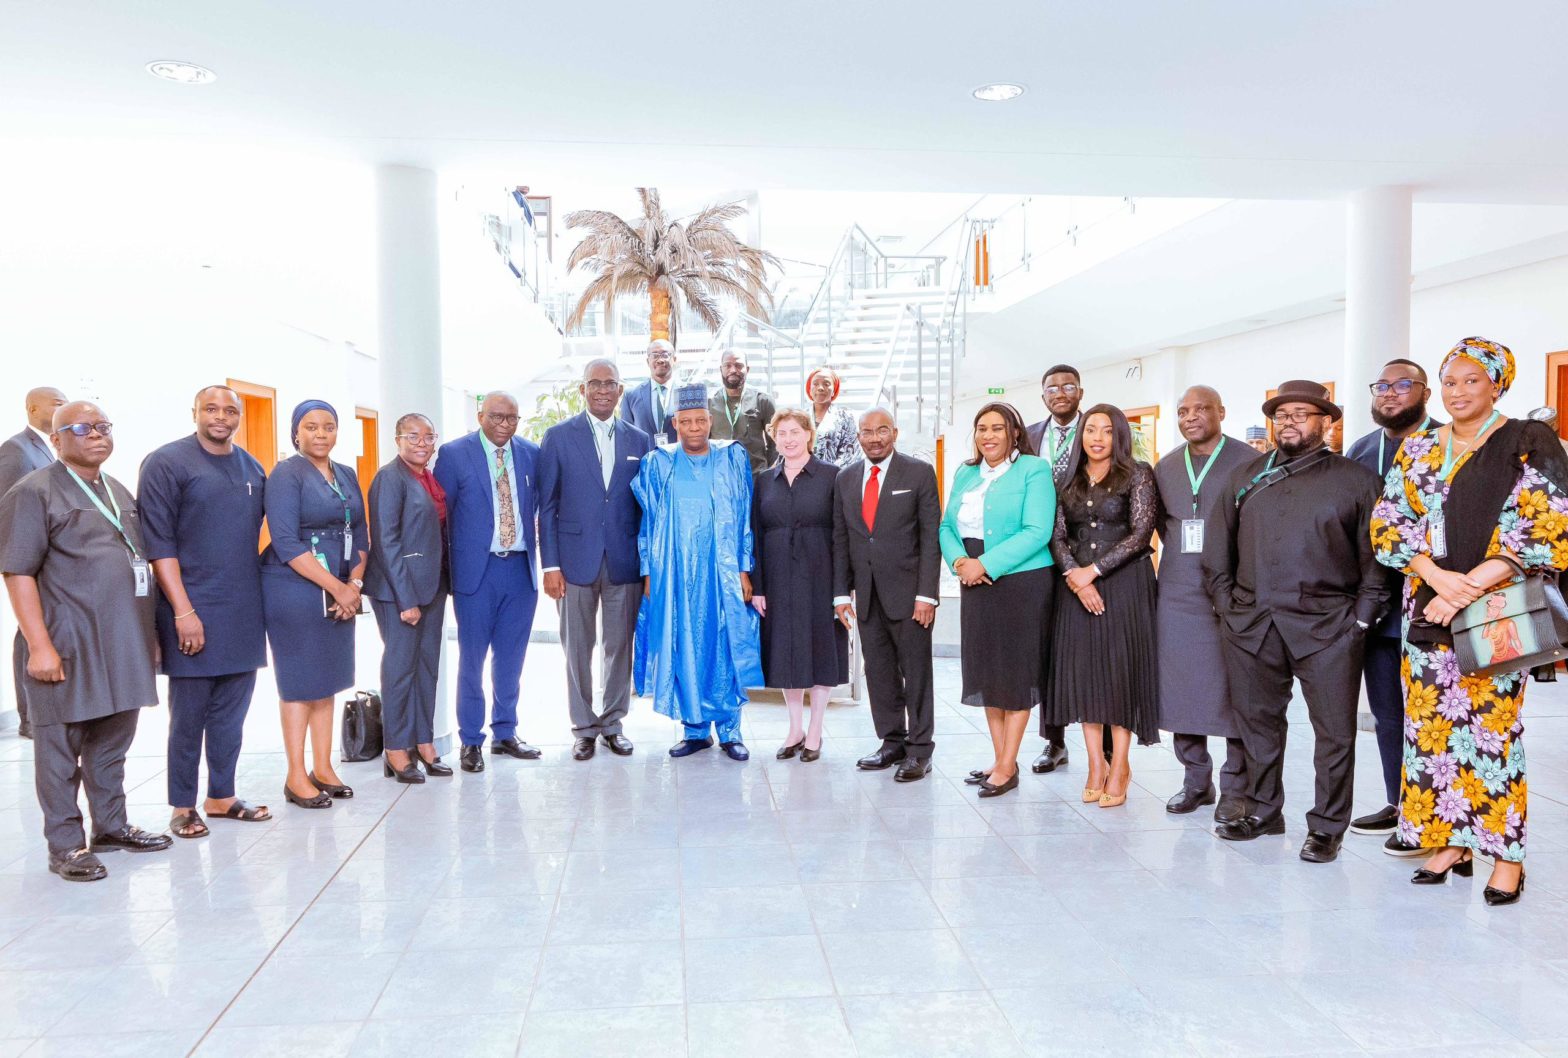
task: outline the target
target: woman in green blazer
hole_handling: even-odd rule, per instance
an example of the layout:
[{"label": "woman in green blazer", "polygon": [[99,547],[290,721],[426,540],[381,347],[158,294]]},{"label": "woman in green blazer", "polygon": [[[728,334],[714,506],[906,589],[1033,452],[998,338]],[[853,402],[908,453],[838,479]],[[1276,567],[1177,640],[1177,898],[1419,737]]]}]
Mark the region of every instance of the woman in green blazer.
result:
[{"label": "woman in green blazer", "polygon": [[961,581],[962,699],[965,704],[984,707],[995,753],[991,766],[971,772],[967,782],[980,786],[979,797],[993,797],[1017,788],[1017,757],[1032,708],[1043,701],[1045,640],[1052,611],[1054,581],[1050,541],[1055,519],[1055,493],[1050,464],[1034,455],[1021,415],[1012,405],[996,401],[981,408],[974,420],[975,455],[958,468],[939,535],[943,557]]}]

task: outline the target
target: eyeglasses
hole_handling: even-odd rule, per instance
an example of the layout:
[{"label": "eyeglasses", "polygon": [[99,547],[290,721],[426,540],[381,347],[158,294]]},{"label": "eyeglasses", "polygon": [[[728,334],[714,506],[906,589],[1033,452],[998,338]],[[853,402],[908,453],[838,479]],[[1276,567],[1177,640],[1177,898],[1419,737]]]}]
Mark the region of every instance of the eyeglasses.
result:
[{"label": "eyeglasses", "polygon": [[586,390],[600,392],[607,392],[616,390],[621,387],[621,383],[617,380],[588,380],[583,383]]},{"label": "eyeglasses", "polygon": [[96,433],[100,436],[107,438],[112,434],[113,424],[109,422],[98,422],[93,424],[79,423],[66,425],[54,430],[55,434],[68,432],[78,438],[85,438],[91,433]]},{"label": "eyeglasses", "polygon": [[440,437],[436,434],[398,434],[396,438],[416,447],[430,447],[435,445]]},{"label": "eyeglasses", "polygon": [[1277,426],[1288,424],[1303,424],[1313,417],[1327,415],[1321,411],[1297,411],[1288,413],[1284,412],[1276,412],[1272,417],[1272,422]]},{"label": "eyeglasses", "polygon": [[863,429],[859,430],[859,436],[863,438],[884,438],[891,437],[894,431],[892,427],[883,426],[872,429]]},{"label": "eyeglasses", "polygon": [[1065,384],[1063,385],[1048,385],[1043,388],[1043,392],[1047,395],[1062,395],[1071,396],[1075,395],[1080,391],[1080,387],[1075,384]]},{"label": "eyeglasses", "polygon": [[1369,385],[1370,392],[1375,396],[1381,397],[1392,391],[1400,396],[1407,395],[1412,389],[1421,384],[1416,380],[1407,378],[1392,382],[1378,381]]},{"label": "eyeglasses", "polygon": [[495,425],[506,425],[513,426],[517,425],[520,420],[519,415],[515,414],[486,413],[486,418],[489,422]]},{"label": "eyeglasses", "polygon": [[652,351],[646,354],[646,357],[650,362],[674,360],[673,354],[663,350],[657,351]]}]

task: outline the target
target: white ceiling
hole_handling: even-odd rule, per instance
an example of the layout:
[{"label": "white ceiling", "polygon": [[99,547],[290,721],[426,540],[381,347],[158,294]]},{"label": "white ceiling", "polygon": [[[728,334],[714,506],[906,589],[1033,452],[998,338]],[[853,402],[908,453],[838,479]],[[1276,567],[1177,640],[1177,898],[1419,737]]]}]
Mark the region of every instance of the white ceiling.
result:
[{"label": "white ceiling", "polygon": [[[668,0],[664,4],[393,0],[206,0],[7,2],[2,21],[6,60],[0,71],[0,137],[117,137],[282,145],[361,160],[527,175],[535,185],[596,176],[710,186],[1286,198],[1322,198],[1385,182],[1415,184],[1420,200],[1568,202],[1568,96],[1560,82],[1568,5],[1552,0],[1483,5],[1455,0],[1185,0],[992,0],[958,6],[927,0],[891,4],[804,0],[769,5]],[[204,63],[220,75],[215,86],[192,88],[155,81],[142,66],[164,57]],[[973,85],[1002,78],[1025,82],[1030,92],[1012,104],[981,104],[968,97]]]}]

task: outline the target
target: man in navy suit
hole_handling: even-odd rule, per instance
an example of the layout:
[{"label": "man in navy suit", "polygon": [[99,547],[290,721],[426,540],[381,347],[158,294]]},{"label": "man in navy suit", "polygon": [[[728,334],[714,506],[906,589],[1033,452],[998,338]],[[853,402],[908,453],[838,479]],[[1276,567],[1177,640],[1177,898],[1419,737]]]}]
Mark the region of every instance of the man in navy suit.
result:
[{"label": "man in navy suit", "polygon": [[[25,399],[28,426],[0,445],[0,497],[25,476],[54,462],[55,456],[49,438],[54,410],[66,403],[66,396],[59,390],[48,386],[30,390]],[[25,668],[22,637],[19,632],[15,638],[13,654],[14,683],[19,720],[18,735],[30,739],[31,733],[23,694],[25,689]]]},{"label": "man in navy suit", "polygon": [[490,711],[491,753],[525,760],[538,758],[541,752],[516,737],[520,678],[537,602],[534,566],[538,445],[514,436],[519,420],[517,401],[511,395],[498,392],[487,395],[478,414],[479,430],[441,446],[434,474],[448,497],[451,579],[460,650],[457,713],[461,743],[460,766],[467,772],[484,770],[482,749],[486,713],[482,677],[485,658],[490,657],[493,701]]},{"label": "man in navy suit", "polygon": [[[547,430],[540,451],[540,544],[544,592],[557,602],[567,669],[569,704],[575,739],[573,755],[578,761],[592,758],[599,738],[617,755],[631,755],[634,746],[622,733],[622,721],[629,708],[634,636],[642,592],[637,538],[642,513],[631,488],[643,455],[654,446],[648,434],[613,414],[624,390],[615,363],[605,358],[588,362],[580,388],[587,410]],[[604,632],[602,671],[603,711],[594,713],[592,659],[601,618]]]},{"label": "man in navy suit", "polygon": [[626,393],[621,413],[621,418],[651,436],[655,444],[673,443],[676,439],[673,422],[674,406],[674,371],[677,359],[674,348],[670,342],[660,339],[650,343],[646,356],[651,380],[634,387]]}]

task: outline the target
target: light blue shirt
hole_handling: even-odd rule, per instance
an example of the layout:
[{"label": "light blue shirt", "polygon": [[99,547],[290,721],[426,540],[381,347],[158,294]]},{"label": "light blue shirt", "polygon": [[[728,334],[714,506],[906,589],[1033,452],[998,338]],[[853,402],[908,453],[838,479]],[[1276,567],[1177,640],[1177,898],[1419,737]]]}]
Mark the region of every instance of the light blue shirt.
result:
[{"label": "light blue shirt", "polygon": [[[490,549],[492,553],[501,553],[505,551],[526,552],[524,529],[522,523],[521,506],[517,489],[517,477],[510,443],[503,449],[498,449],[481,430],[478,433],[486,454],[487,469],[492,483],[492,494],[494,527]],[[496,451],[501,451],[510,486],[512,506],[516,520],[516,541],[510,549],[503,548],[501,542],[501,501],[498,477],[496,471]]]}]

